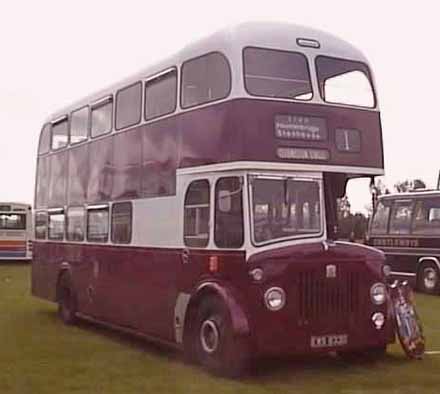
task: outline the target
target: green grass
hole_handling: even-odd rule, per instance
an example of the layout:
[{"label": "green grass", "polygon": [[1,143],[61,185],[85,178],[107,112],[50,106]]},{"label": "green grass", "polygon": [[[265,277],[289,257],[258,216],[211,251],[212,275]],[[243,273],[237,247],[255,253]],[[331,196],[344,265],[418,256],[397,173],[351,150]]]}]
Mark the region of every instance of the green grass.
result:
[{"label": "green grass", "polygon": [[[246,393],[288,394],[328,393],[357,394],[436,393],[440,392],[440,355],[428,355],[421,361],[411,361],[406,358],[398,345],[392,346],[387,357],[377,362],[348,363],[331,357],[304,361],[265,362],[260,365],[253,376],[237,381],[215,378],[198,367],[184,364],[180,354],[83,322],[77,327],[66,327],[57,318],[55,305],[30,297],[30,266],[1,264],[0,269],[0,393],[27,393],[31,394],[48,393],[204,393],[216,394],[225,393],[237,394]],[[429,350],[440,350],[440,315],[436,312],[440,305],[440,297],[417,295],[417,306],[425,327]]]}]

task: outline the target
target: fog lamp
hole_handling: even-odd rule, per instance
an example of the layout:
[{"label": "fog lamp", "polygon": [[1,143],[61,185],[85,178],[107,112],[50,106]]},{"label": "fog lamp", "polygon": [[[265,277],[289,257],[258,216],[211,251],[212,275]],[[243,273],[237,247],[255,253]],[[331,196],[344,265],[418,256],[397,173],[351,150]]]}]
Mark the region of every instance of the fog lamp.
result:
[{"label": "fog lamp", "polygon": [[382,329],[383,326],[385,322],[385,318],[384,314],[380,312],[377,312],[372,315],[372,320],[374,324],[376,329],[378,330]]},{"label": "fog lamp", "polygon": [[386,286],[382,283],[376,283],[371,287],[370,292],[371,301],[376,305],[382,305],[386,300]]},{"label": "fog lamp", "polygon": [[277,311],[283,308],[285,304],[286,299],[284,290],[280,288],[276,287],[275,287],[268,289],[265,293],[264,298],[266,307],[270,310],[273,311]]}]

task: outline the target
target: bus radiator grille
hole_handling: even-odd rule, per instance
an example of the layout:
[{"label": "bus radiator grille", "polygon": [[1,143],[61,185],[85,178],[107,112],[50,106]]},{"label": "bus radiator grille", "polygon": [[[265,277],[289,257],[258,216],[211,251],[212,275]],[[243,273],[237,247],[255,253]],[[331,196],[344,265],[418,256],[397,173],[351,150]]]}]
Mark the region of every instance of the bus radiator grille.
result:
[{"label": "bus radiator grille", "polygon": [[336,316],[342,318],[348,318],[348,316],[356,313],[359,309],[359,288],[360,282],[358,273],[350,272],[346,272],[338,273],[338,278],[326,278],[313,271],[299,273],[298,286],[298,308],[299,320],[303,322],[309,322]]}]

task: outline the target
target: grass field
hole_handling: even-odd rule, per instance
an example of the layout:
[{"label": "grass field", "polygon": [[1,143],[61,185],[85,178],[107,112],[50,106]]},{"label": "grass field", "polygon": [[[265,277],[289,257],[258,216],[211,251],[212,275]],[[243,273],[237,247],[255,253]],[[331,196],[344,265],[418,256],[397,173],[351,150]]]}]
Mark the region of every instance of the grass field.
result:
[{"label": "grass field", "polygon": [[[233,394],[250,393],[286,394],[331,393],[351,394],[440,393],[440,354],[427,355],[422,361],[411,361],[406,359],[398,345],[392,346],[387,357],[377,362],[359,362],[352,364],[331,357],[304,361],[266,362],[260,365],[252,376],[239,381],[226,380],[211,376],[198,367],[184,364],[181,355],[105,329],[82,323],[77,327],[66,327],[57,318],[55,305],[30,297],[30,267],[25,265],[1,264],[0,269],[0,393],[27,393],[32,394],[49,393],[208,393],[212,394],[229,393]],[[440,314],[436,311],[440,306],[440,297],[417,296],[417,305],[423,321],[428,342],[428,350],[440,350]]]}]

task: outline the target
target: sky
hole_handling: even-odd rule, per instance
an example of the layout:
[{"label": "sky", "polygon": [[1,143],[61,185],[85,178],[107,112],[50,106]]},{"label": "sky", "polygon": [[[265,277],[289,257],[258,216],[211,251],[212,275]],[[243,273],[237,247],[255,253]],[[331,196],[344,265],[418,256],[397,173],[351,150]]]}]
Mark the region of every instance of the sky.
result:
[{"label": "sky", "polygon": [[[40,129],[46,117],[55,110],[109,85],[177,51],[187,44],[226,26],[246,21],[279,21],[305,25],[327,31],[350,42],[364,52],[370,61],[376,80],[378,97],[381,109],[385,157],[385,183],[391,187],[399,180],[421,178],[431,187],[435,187],[440,167],[438,157],[440,128],[439,123],[440,60],[438,39],[440,35],[439,11],[436,2],[425,0],[410,2],[312,0],[306,1],[268,1],[242,0],[163,2],[135,1],[127,0],[120,2],[94,0],[73,2],[41,0],[37,1],[3,1],[0,7],[0,196],[0,201],[33,202],[36,151]],[[354,211],[362,211],[370,201],[367,181],[349,184],[348,194]]]}]

